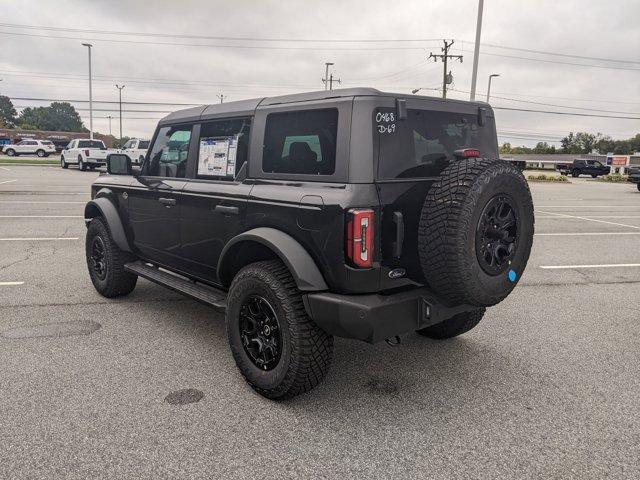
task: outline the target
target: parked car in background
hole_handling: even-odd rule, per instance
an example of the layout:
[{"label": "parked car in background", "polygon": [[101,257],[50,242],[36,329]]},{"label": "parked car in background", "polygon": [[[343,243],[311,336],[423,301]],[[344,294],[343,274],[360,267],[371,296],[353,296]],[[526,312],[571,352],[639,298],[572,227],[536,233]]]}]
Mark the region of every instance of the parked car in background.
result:
[{"label": "parked car in background", "polygon": [[131,160],[133,164],[142,164],[146,155],[149,146],[150,140],[146,139],[134,139],[129,140],[123,147],[119,152],[127,155]]},{"label": "parked car in background", "polygon": [[640,191],[640,165],[629,165],[627,169],[628,177],[628,181],[636,184],[638,191]]},{"label": "parked car in background", "polygon": [[557,164],[556,168],[560,173],[562,175],[570,175],[573,177],[578,177],[583,174],[589,175],[593,178],[600,176],[609,174],[611,169],[607,166],[596,160],[580,159],[574,159],[572,164]]},{"label": "parked car in background", "polygon": [[105,145],[101,140],[79,139],[75,139],[70,142],[62,152],[60,162],[62,168],[66,169],[71,164],[76,164],[80,170],[84,171],[88,168],[92,170],[101,165],[106,163],[107,149]]},{"label": "parked car in background", "polygon": [[51,154],[56,152],[54,144],[50,141],[46,140],[41,140],[30,139],[26,140],[23,140],[15,144],[4,145],[3,152],[9,156],[16,156],[26,154],[36,155],[39,157],[46,157]]}]

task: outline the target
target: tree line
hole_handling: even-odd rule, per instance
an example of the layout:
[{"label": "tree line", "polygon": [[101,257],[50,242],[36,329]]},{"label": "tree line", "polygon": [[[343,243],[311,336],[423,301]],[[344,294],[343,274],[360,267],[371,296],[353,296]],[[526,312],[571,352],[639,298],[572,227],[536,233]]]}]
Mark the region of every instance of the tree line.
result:
[{"label": "tree line", "polygon": [[17,128],[29,130],[42,130],[72,132],[88,132],[88,129],[84,126],[78,113],[70,103],[66,102],[54,102],[46,107],[25,107],[19,115],[9,97],[0,95],[0,128]]},{"label": "tree line", "polygon": [[500,154],[554,154],[558,153],[571,154],[585,154],[595,152],[602,154],[606,154],[611,153],[619,155],[629,155],[640,151],[640,132],[630,139],[615,140],[607,135],[602,135],[601,133],[593,134],[586,132],[571,132],[560,140],[561,145],[558,149],[555,145],[550,145],[546,142],[538,142],[535,147],[517,146],[513,146],[508,142],[503,143],[500,147]]}]

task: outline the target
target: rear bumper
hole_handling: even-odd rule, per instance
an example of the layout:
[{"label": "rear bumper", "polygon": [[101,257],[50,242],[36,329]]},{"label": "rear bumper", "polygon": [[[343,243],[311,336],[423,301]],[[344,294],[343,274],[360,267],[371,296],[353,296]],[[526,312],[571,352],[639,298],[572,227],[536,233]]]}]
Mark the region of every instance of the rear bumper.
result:
[{"label": "rear bumper", "polygon": [[468,305],[448,306],[425,287],[390,295],[375,294],[359,295],[344,295],[325,292],[308,294],[303,297],[307,311],[316,324],[329,333],[336,336],[361,340],[370,343],[375,343],[388,338],[410,332],[439,323],[461,312],[472,310],[476,308]]}]

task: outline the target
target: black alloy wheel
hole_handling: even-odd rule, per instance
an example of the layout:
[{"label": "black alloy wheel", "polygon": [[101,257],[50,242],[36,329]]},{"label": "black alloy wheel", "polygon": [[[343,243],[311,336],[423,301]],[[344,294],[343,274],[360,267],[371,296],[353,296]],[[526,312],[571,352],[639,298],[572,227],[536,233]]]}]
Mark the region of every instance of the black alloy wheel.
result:
[{"label": "black alloy wheel", "polygon": [[249,295],[240,307],[239,329],[244,351],[255,366],[266,371],[273,369],[279,362],[282,351],[282,337],[277,316],[271,304],[263,297],[256,295]]},{"label": "black alloy wheel", "polygon": [[476,230],[476,254],[481,267],[488,275],[497,275],[505,271],[510,266],[518,245],[519,219],[512,199],[504,195],[497,195],[488,202],[481,213]]},{"label": "black alloy wheel", "polygon": [[91,267],[96,277],[100,280],[105,280],[107,273],[107,267],[106,262],[105,245],[103,239],[99,236],[95,236],[92,241],[91,248],[91,256],[90,254],[91,263],[90,267]]}]

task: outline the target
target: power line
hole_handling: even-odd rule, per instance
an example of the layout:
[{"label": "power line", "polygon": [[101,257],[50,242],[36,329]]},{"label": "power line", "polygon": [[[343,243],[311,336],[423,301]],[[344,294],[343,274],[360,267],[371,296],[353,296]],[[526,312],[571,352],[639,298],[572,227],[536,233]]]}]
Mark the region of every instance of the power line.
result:
[{"label": "power line", "polygon": [[538,110],[517,108],[507,107],[503,107],[493,106],[492,109],[497,110],[518,111],[532,113],[541,113],[546,114],[565,115],[570,116],[591,117],[604,118],[621,119],[636,120],[640,120],[640,117],[622,116],[600,115],[596,114],[592,114],[573,112],[564,112],[554,111]]},{"label": "power line", "polygon": [[[55,102],[82,103],[88,103],[88,100],[66,99],[41,98],[19,97],[10,97],[11,100],[30,101]],[[173,105],[182,106],[193,106],[206,105],[206,102],[200,103],[181,103],[159,102],[146,102],[124,101],[121,104],[138,105],[156,105],[169,106]],[[94,103],[107,104],[119,104],[119,101],[105,101],[93,100]]]},{"label": "power line", "polygon": [[[304,38],[296,37],[290,38],[227,36],[214,36],[157,32],[119,31],[48,26],[5,23],[0,23],[0,27],[16,29],[39,30],[76,33],[91,34],[145,37],[174,38],[183,39],[208,40],[270,42],[333,43],[404,43],[427,42],[439,42],[441,39],[429,38],[402,38],[398,39],[378,38],[347,39],[325,38]],[[640,65],[640,61],[625,60],[563,53],[523,48],[487,43],[479,44],[484,47],[503,49],[544,55],[619,63],[634,64]],[[459,40],[473,46],[473,41]]]}]

